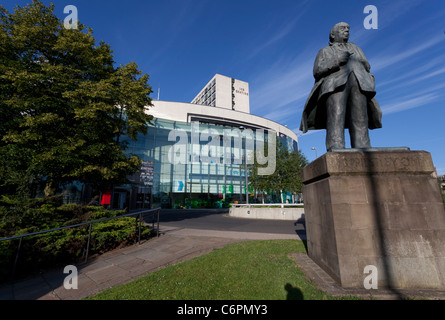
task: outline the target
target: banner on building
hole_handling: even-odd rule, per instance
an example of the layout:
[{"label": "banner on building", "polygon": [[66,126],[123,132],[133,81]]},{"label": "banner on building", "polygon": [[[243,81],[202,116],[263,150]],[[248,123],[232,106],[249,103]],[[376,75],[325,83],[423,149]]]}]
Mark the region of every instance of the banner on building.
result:
[{"label": "banner on building", "polygon": [[152,161],[143,161],[140,170],[140,182],[144,184],[145,185],[152,186],[153,184],[154,166],[154,162]]}]

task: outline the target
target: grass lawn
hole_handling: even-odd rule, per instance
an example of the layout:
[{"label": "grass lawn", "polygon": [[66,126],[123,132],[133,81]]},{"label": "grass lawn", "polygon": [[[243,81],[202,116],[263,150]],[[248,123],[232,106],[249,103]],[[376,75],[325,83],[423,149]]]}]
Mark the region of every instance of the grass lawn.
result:
[{"label": "grass lawn", "polygon": [[305,252],[303,241],[293,240],[267,240],[235,243],[213,251],[205,255],[164,268],[124,285],[109,289],[86,299],[127,300],[196,300],[244,300],[248,299],[257,300],[278,300],[293,299],[318,300],[335,299],[319,290],[309,281],[288,254],[294,252]]}]

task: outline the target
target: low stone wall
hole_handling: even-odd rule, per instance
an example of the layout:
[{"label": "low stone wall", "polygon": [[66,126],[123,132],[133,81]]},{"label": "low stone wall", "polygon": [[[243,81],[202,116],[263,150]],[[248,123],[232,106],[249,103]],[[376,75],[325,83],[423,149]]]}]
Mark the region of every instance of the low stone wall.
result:
[{"label": "low stone wall", "polygon": [[304,207],[291,207],[287,206],[281,207],[271,207],[259,206],[251,205],[253,206],[241,205],[232,205],[229,212],[230,216],[242,218],[260,219],[281,220],[290,220],[295,221],[299,220],[304,219]]}]

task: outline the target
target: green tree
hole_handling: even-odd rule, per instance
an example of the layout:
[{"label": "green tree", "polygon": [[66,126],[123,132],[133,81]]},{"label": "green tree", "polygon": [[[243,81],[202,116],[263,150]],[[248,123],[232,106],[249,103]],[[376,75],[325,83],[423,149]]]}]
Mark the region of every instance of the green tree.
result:
[{"label": "green tree", "polygon": [[281,201],[283,203],[283,193],[287,191],[293,194],[301,193],[303,185],[301,176],[302,170],[308,163],[307,159],[300,151],[294,152],[289,151],[277,136],[276,145],[276,157],[275,162],[276,168],[274,173],[270,175],[258,175],[258,168],[262,167],[256,162],[249,167],[249,184],[251,188],[265,192],[275,191],[279,192]]},{"label": "green tree", "polygon": [[134,62],[116,67],[110,46],[102,41],[97,44],[91,29],[79,24],[77,29],[65,29],[61,20],[53,13],[54,5],[46,6],[39,1],[22,7],[17,6],[11,13],[0,5],[0,186],[3,192],[29,194],[36,186],[44,189],[46,195],[53,194],[58,186],[74,181],[87,182],[99,188],[105,188],[124,182],[126,176],[135,172],[142,162],[137,156],[125,154],[126,144],[121,138],[122,134],[136,140],[138,133],[146,133],[153,117],[146,112],[153,102],[149,96],[152,90],[148,83],[148,75],[143,75]]}]

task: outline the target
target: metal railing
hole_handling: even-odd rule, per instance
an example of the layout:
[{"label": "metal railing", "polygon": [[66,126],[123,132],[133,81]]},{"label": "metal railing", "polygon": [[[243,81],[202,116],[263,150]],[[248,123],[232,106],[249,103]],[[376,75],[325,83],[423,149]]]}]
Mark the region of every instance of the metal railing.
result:
[{"label": "metal railing", "polygon": [[76,224],[45,230],[19,235],[14,236],[0,239],[0,241],[3,241],[16,239],[20,239],[15,258],[11,278],[11,282],[14,280],[15,272],[18,261],[19,256],[23,238],[29,236],[51,232],[64,229],[77,227],[90,224],[89,225],[88,237],[85,256],[85,263],[87,262],[91,238],[92,224],[103,221],[137,215],[139,220],[137,221],[138,227],[138,245],[141,241],[141,232],[142,216],[152,212],[152,228],[154,231],[155,215],[156,213],[157,217],[157,237],[159,237],[159,216],[161,208],[159,206],[158,208],[133,212],[118,216],[99,219]]},{"label": "metal railing", "polygon": [[256,204],[247,204],[243,203],[241,204],[237,204],[231,203],[232,207],[246,207],[250,208],[251,207],[304,207],[304,204],[302,203],[292,203],[294,204],[286,203],[274,203]]}]

